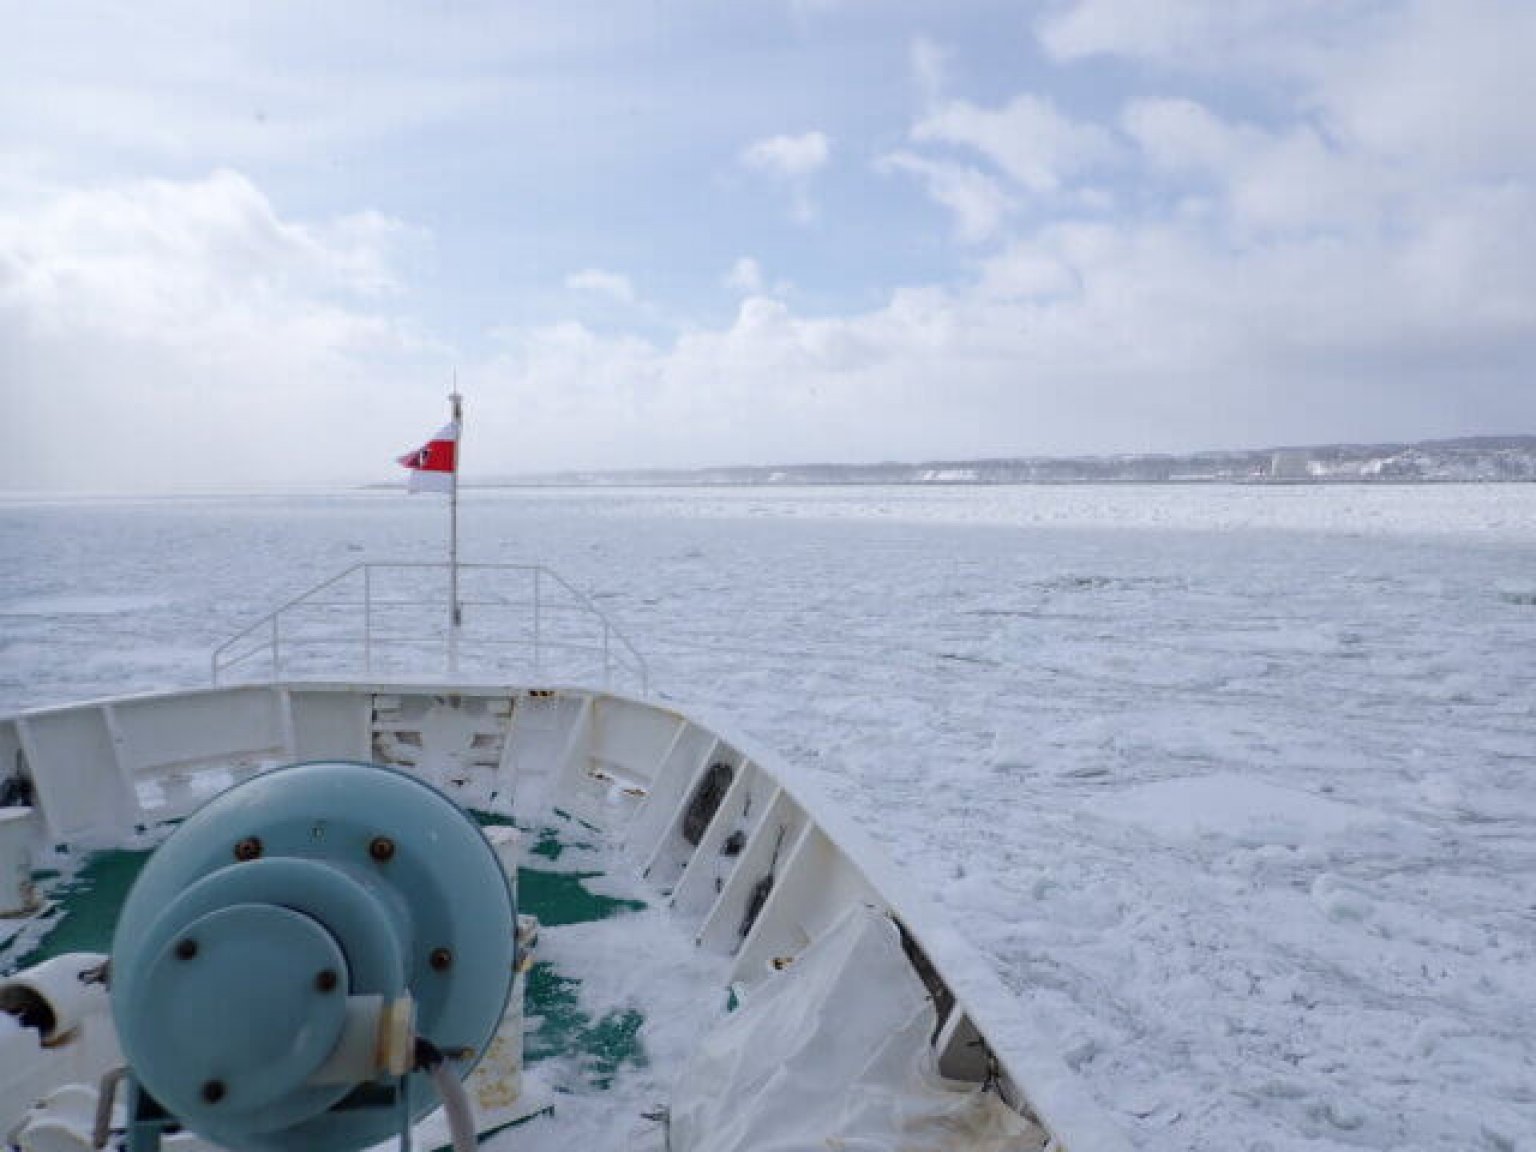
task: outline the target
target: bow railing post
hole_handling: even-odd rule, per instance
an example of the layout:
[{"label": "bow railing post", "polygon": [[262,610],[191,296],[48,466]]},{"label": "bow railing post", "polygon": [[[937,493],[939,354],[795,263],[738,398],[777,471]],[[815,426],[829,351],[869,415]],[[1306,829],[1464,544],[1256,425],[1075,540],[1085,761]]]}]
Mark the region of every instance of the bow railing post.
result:
[{"label": "bow railing post", "polygon": [[367,676],[372,676],[372,564],[363,567],[363,639],[364,671]]},{"label": "bow railing post", "polygon": [[536,567],[533,572],[533,671],[536,679],[541,676],[542,660],[542,650],[541,646],[542,634],[541,569]]}]

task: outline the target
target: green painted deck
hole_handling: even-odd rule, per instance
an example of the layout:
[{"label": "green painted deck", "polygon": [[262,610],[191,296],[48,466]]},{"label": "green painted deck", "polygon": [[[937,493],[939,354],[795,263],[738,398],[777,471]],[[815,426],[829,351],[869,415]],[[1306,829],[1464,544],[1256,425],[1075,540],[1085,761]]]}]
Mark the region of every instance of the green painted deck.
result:
[{"label": "green painted deck", "polygon": [[[643,1067],[647,1061],[638,1037],[643,1018],[635,1011],[614,1012],[594,1021],[580,1010],[577,993],[578,983],[545,962],[537,961],[527,975],[524,1016],[533,1023],[525,1032],[525,1063],[530,1067],[555,1058],[576,1059],[580,1078],[587,1087],[606,1089],[624,1066]],[[536,917],[544,928],[606,919],[645,907],[641,903],[593,894],[583,883],[599,873],[559,870],[554,867],[569,849],[592,847],[571,838],[581,829],[575,823],[562,833],[547,827],[537,831],[525,861],[548,860],[551,867],[536,867],[526,861],[519,871],[519,912]]]},{"label": "green painted deck", "polygon": [[0,954],[0,974],[7,974],[71,952],[107,952],[117,919],[117,913],[151,850],[109,849],[90,854],[76,873],[65,877],[53,872],[34,872],[33,882],[48,904],[47,909]]},{"label": "green painted deck", "polygon": [[[0,951],[0,976],[70,952],[109,952],[119,909],[152,850],[111,849],[91,853],[73,873],[39,872],[33,878],[48,907]],[[530,1067],[555,1058],[572,1063],[583,1086],[603,1090],[623,1067],[643,1067],[647,1061],[638,1035],[643,1018],[634,1011],[615,1012],[594,1020],[580,1010],[577,981],[538,959],[527,974],[524,1010],[529,1025],[525,1033],[525,1063]],[[558,864],[569,849],[593,847],[576,839],[584,830],[572,823],[567,829],[541,828],[529,834],[530,849],[518,877],[519,913],[536,917],[544,928],[606,919],[645,907],[642,903],[596,895],[583,882],[599,873],[562,870]],[[509,824],[504,816],[476,814],[482,824]]]}]

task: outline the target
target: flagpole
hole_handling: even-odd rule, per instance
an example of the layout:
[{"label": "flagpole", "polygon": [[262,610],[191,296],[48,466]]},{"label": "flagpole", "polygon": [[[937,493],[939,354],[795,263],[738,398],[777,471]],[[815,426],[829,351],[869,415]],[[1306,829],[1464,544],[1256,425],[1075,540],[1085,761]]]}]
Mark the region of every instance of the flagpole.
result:
[{"label": "flagpole", "polygon": [[450,648],[451,664],[456,665],[458,631],[462,622],[462,617],[458,589],[458,564],[457,523],[459,471],[463,435],[462,430],[462,399],[456,388],[456,375],[455,371],[455,388],[449,398],[451,403],[452,423],[456,431],[454,463],[450,493],[450,637],[453,642]]}]

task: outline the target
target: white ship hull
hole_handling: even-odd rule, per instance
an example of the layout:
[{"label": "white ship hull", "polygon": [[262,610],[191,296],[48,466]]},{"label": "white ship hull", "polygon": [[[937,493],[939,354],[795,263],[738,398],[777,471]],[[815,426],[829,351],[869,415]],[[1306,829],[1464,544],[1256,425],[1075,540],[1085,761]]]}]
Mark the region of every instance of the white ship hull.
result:
[{"label": "white ship hull", "polygon": [[[651,1072],[673,1088],[645,1125],[638,1115],[613,1119],[632,1147],[749,1151],[772,1140],[874,1141],[850,1146],[982,1150],[1051,1148],[1113,1152],[1128,1147],[990,968],[921,892],[933,879],[903,877],[849,815],[834,810],[792,767],[711,723],[654,700],[589,689],[305,682],[218,688],[49,709],[0,721],[0,768],[19,771],[32,787],[31,812],[11,811],[7,834],[42,868],[52,856],[140,844],[235,783],[297,761],[336,760],[383,763],[417,775],[469,809],[514,818],[524,829],[553,824],[583,830],[610,876],[697,949],[688,995],[698,1003],[699,1042],[680,1066]],[[0,1129],[25,1145],[28,1118],[38,1133],[37,1101],[67,1084],[94,1084],[118,1059],[108,1014],[86,1007],[72,1037],[45,1047],[39,1029],[0,1025]],[[514,1099],[491,1099],[482,1068],[481,1129],[547,1106],[535,1075],[520,1081],[511,1069]],[[21,957],[47,925],[36,914],[5,920],[0,955]],[[85,1097],[56,1094],[55,1129],[79,1133]],[[676,966],[638,946],[628,963],[658,965],[641,983],[662,985]],[[867,1051],[840,1053],[838,1038],[866,1034]],[[779,1070],[772,1078],[753,1070],[753,1058]],[[560,1125],[559,1101],[540,1124]],[[510,1132],[490,1139],[519,1147]],[[647,1011],[668,1012],[663,995]]]}]

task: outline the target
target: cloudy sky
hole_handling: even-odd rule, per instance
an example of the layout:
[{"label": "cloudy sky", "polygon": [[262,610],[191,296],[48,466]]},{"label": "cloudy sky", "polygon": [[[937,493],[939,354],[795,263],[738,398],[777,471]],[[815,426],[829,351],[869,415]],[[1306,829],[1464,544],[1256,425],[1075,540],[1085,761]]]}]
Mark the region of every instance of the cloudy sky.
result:
[{"label": "cloudy sky", "polygon": [[468,399],[467,477],[556,469],[1151,451],[1536,431],[1536,3],[1526,0],[614,0],[0,3],[0,490],[114,490],[348,483],[397,478],[391,460],[441,424],[453,371]]}]

